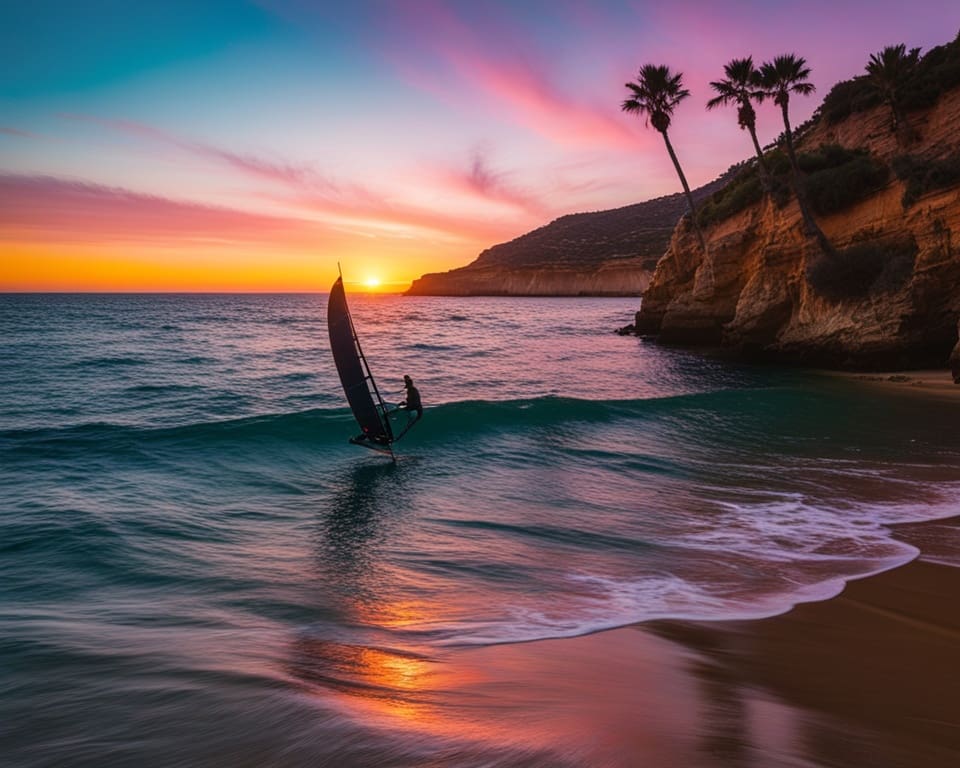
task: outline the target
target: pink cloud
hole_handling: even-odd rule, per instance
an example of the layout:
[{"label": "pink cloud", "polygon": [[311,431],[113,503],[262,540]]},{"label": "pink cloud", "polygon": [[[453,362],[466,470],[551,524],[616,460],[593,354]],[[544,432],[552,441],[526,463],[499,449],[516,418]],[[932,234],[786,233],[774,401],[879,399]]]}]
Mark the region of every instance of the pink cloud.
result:
[{"label": "pink cloud", "polygon": [[255,242],[262,243],[287,242],[320,242],[329,234],[315,222],[260,214],[136,193],[125,189],[51,177],[0,174],[0,240],[17,240],[51,242],[142,242],[159,243],[193,241]]},{"label": "pink cloud", "polygon": [[[614,150],[637,149],[638,137],[629,120],[620,116],[616,98],[596,104],[568,94],[545,74],[557,68],[549,55],[539,55],[529,40],[518,40],[508,21],[486,16],[483,30],[468,26],[450,8],[433,3],[417,4],[417,11],[399,16],[395,21],[404,28],[404,34],[391,36],[383,45],[398,75],[416,88],[430,92],[458,107],[467,93],[472,103],[480,93],[492,103],[491,114],[499,114],[520,124],[537,135],[561,145]],[[450,73],[457,75],[458,82],[450,82]]]},{"label": "pink cloud", "polygon": [[[233,169],[256,180],[266,180],[281,185],[286,191],[260,191],[256,196],[262,200],[281,204],[311,220],[321,219],[325,227],[359,235],[412,236],[417,229],[423,234],[470,241],[495,239],[516,234],[542,223],[543,210],[532,198],[508,186],[502,174],[494,173],[480,155],[475,156],[468,170],[435,174],[431,180],[436,191],[445,196],[453,195],[511,205],[518,210],[513,217],[467,216],[390,200],[381,193],[359,184],[334,182],[305,166],[273,162],[250,154],[238,154],[206,143],[175,135],[152,126],[130,120],[104,119],[86,115],[64,114],[63,118],[88,122],[174,148]],[[86,196],[75,194],[71,204],[82,210]],[[286,220],[264,216],[262,233],[270,232],[269,222]],[[85,191],[113,189],[94,185],[80,185]],[[229,210],[208,206],[207,211]],[[61,193],[56,199],[67,202]],[[194,216],[186,216],[185,221],[192,221]]]},{"label": "pink cloud", "polygon": [[66,119],[90,122],[120,132],[174,147],[191,155],[229,167],[257,178],[290,185],[332,188],[334,184],[308,166],[271,161],[248,153],[236,153],[202,142],[178,136],[149,125],[129,120],[104,119],[92,116],[72,114],[62,114]]},{"label": "pink cloud", "polygon": [[357,200],[345,201],[318,194],[302,193],[292,198],[283,198],[282,202],[299,206],[305,211],[322,218],[330,225],[361,233],[372,234],[393,232],[410,237],[427,237],[440,236],[464,241],[495,242],[504,237],[512,237],[544,222],[523,212],[514,217],[452,214],[436,208],[404,204],[381,198],[371,197],[364,201]]},{"label": "pink cloud", "polygon": [[507,172],[493,170],[486,155],[480,150],[476,150],[472,155],[466,167],[442,168],[431,173],[429,181],[432,186],[442,193],[471,198],[486,202],[509,206],[526,213],[541,216],[545,215],[546,207],[543,202],[532,194],[517,188],[509,182]]},{"label": "pink cloud", "polygon": [[538,73],[526,67],[504,66],[481,57],[448,51],[451,61],[479,87],[507,106],[514,116],[527,127],[559,143],[614,149],[637,148],[638,139],[625,120],[617,116],[616,107],[601,109],[578,103],[564,96]]}]

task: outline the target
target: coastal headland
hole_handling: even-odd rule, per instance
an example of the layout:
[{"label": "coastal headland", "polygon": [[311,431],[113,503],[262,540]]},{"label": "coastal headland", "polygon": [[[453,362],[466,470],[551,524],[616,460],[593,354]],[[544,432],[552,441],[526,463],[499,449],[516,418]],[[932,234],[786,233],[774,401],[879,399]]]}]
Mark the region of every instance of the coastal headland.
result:
[{"label": "coastal headland", "polygon": [[[921,60],[916,89],[898,128],[886,103],[876,97],[864,75],[835,85],[811,120],[794,131],[801,178],[790,180],[787,158],[775,142],[764,153],[771,178],[765,182],[754,159],[694,193],[704,242],[702,247],[679,194],[616,210],[567,216],[513,241],[487,249],[469,266],[415,280],[410,295],[641,295],[642,303],[636,325],[626,329],[674,345],[724,348],[736,356],[830,368],[897,370],[952,366],[955,379],[960,380],[960,259],[955,234],[960,226],[960,66],[960,39],[929,51]],[[811,236],[798,200],[797,184],[828,246]]]},{"label": "coastal headland", "polygon": [[960,40],[930,51],[922,61],[924,82],[941,90],[906,113],[898,131],[893,129],[890,106],[865,99],[871,92],[863,77],[836,85],[809,124],[798,129],[797,152],[805,172],[799,182],[815,220],[829,244],[828,249],[806,230],[797,196],[786,184],[778,193],[760,194],[758,180],[746,171],[700,209],[700,219],[706,250],[682,221],[644,294],[637,333],[656,334],[663,343],[723,346],[745,356],[818,366],[882,370],[945,366],[958,341],[960,258],[954,233],[960,228],[960,88],[956,72],[960,66]]},{"label": "coastal headland", "polygon": [[[414,281],[407,295],[496,296],[639,296],[647,289],[657,263],[669,244],[674,230],[687,206],[683,194],[678,193],[612,210],[570,214],[506,243],[499,244],[485,250],[470,265],[447,272],[428,274]],[[694,191],[695,200],[703,200],[723,187],[732,174],[726,175]]]}]

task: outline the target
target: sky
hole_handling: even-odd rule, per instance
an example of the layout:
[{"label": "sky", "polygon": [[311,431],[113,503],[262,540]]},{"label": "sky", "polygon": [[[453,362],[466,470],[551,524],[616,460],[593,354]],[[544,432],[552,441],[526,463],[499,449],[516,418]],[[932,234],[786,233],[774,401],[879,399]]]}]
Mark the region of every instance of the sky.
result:
[{"label": "sky", "polygon": [[[401,290],[422,274],[465,266],[490,245],[512,239],[567,213],[615,208],[681,190],[659,134],[619,108],[642,63],[665,64],[682,73],[691,96],[678,107],[669,134],[692,187],[706,183],[751,153],[749,137],[737,127],[735,108],[706,111],[710,81],[722,78],[724,62],[750,54],[759,63],[785,52],[805,57],[818,94],[790,102],[793,125],[807,119],[836,81],[861,74],[870,54],[896,42],[925,50],[953,39],[960,28],[960,4],[953,0],[708,1],[510,2],[240,0],[110,0],[0,2],[0,291],[326,291],[342,267],[346,283],[360,289]],[[763,144],[783,130],[775,106],[759,107],[758,131]]]}]

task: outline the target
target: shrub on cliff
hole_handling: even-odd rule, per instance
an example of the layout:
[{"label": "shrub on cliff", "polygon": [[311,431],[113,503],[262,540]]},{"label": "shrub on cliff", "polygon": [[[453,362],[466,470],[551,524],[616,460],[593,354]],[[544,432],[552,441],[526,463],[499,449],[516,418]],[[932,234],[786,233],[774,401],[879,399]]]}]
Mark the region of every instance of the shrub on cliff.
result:
[{"label": "shrub on cliff", "polygon": [[835,256],[820,256],[807,267],[807,279],[812,288],[826,299],[837,302],[861,299],[870,294],[890,293],[902,287],[911,277],[918,248],[916,241],[912,235],[888,238],[866,243],[859,243],[837,252]]},{"label": "shrub on cliff", "polygon": [[889,176],[889,171],[886,165],[874,158],[865,150],[846,150],[840,147],[822,147],[820,153],[824,166],[803,178],[804,190],[812,208],[818,215],[828,215],[843,210],[868,196],[885,184]]},{"label": "shrub on cliff", "polygon": [[[923,56],[909,74],[905,76],[899,91],[902,95],[899,106],[905,111],[910,111],[928,108],[935,104],[942,93],[960,85],[960,35],[952,42],[932,49]],[[883,102],[882,95],[866,76],[859,76],[850,80],[838,82],[826,96],[819,110],[828,125],[839,123],[852,114],[872,108]]]},{"label": "shrub on cliff", "polygon": [[[863,199],[885,183],[889,174],[887,167],[872,157],[864,150],[850,150],[838,145],[823,145],[814,151],[799,153],[797,157],[799,167],[804,174],[802,183],[813,210],[821,215],[837,212]],[[698,221],[701,227],[706,227],[726,219],[759,202],[763,196],[763,187],[755,161],[742,170],[727,184],[700,205]],[[786,153],[778,149],[765,154],[765,161],[770,173],[770,196],[778,207],[782,208],[792,197],[789,181],[790,163]]]},{"label": "shrub on cliff", "polygon": [[763,187],[756,163],[737,174],[731,182],[702,203],[698,212],[698,222],[702,228],[718,222],[724,220],[761,200],[763,193]]},{"label": "shrub on cliff", "polygon": [[829,125],[834,125],[844,120],[851,114],[869,109],[882,103],[882,97],[870,83],[866,76],[859,76],[850,80],[838,82],[828,93],[820,107],[820,113]]},{"label": "shrub on cliff", "polygon": [[925,159],[915,155],[905,155],[894,158],[892,162],[895,174],[906,185],[901,201],[904,209],[908,208],[927,192],[947,188],[960,183],[960,154],[955,154],[939,159]]},{"label": "shrub on cliff", "polygon": [[905,110],[913,110],[927,108],[933,105],[942,93],[960,84],[960,34],[953,42],[931,49],[921,60],[915,76],[907,83],[904,92],[903,106]]}]

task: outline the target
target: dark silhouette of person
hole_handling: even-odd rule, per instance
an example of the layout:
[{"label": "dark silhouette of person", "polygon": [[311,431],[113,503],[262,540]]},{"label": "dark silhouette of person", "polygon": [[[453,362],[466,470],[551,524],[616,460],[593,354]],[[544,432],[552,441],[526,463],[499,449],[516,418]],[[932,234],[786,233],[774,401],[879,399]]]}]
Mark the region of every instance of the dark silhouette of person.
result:
[{"label": "dark silhouette of person", "polygon": [[400,407],[410,411],[416,411],[418,420],[422,416],[423,408],[419,391],[409,375],[404,375],[404,384],[406,392],[406,398],[404,402],[400,403]]}]

